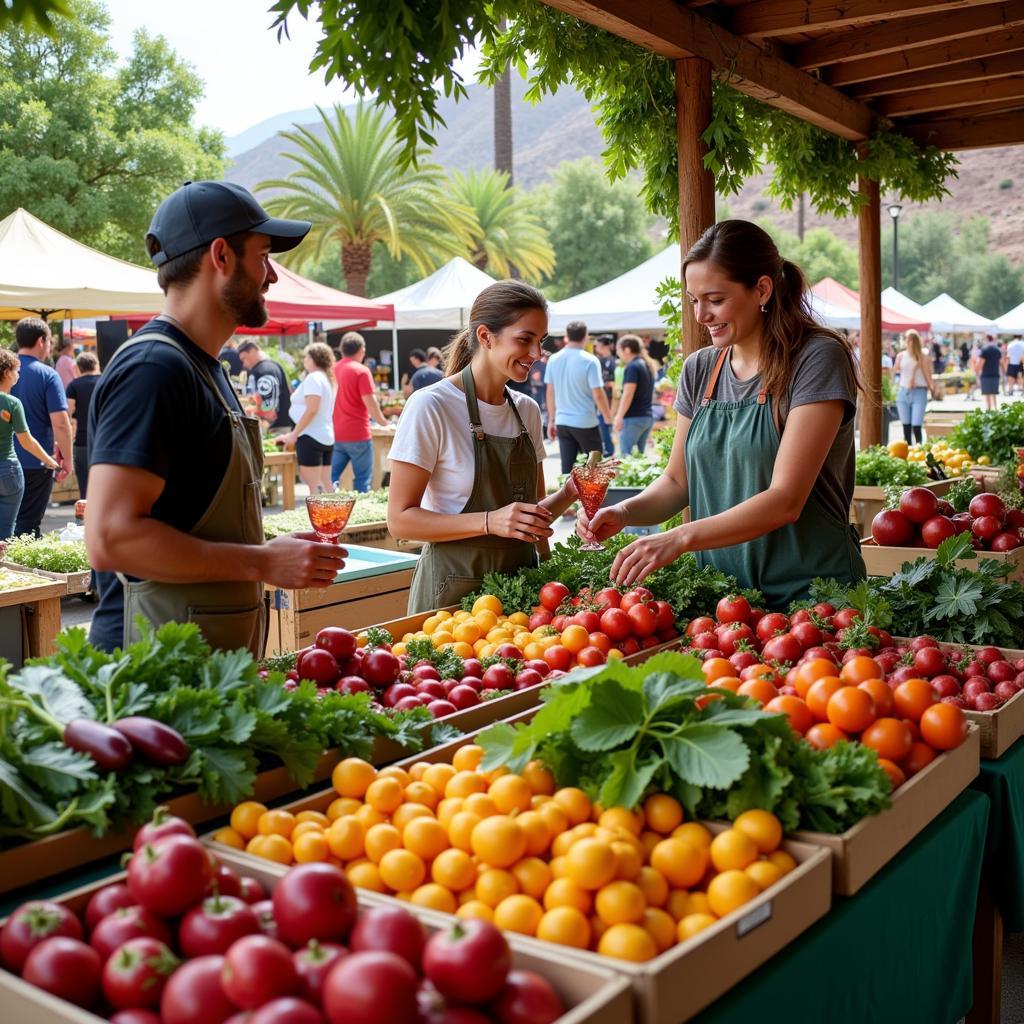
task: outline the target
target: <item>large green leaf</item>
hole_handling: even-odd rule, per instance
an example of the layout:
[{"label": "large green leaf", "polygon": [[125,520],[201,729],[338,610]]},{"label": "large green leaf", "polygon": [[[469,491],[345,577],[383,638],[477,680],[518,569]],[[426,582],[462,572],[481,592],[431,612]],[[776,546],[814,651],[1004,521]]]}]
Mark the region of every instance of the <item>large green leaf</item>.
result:
[{"label": "large green leaf", "polygon": [[594,752],[607,751],[632,740],[644,722],[644,702],[642,694],[626,689],[616,682],[607,681],[594,688],[590,704],[572,721],[571,734],[574,741],[582,750]]},{"label": "large green leaf", "polygon": [[703,723],[684,727],[677,732],[674,737],[663,739],[662,744],[666,758],[680,778],[692,784],[718,789],[727,788],[741,776],[749,764],[749,750],[741,737],[731,730],[711,723]]}]

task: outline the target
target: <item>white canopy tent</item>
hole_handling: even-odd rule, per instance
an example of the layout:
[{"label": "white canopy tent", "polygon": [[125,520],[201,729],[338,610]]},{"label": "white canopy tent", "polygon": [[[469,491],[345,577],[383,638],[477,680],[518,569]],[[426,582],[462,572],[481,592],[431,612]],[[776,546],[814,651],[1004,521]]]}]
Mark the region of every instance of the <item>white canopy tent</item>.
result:
[{"label": "white canopy tent", "polygon": [[1001,332],[1012,334],[1024,334],[1024,301],[1016,307],[997,319],[995,323]]},{"label": "white canopy tent", "polygon": [[929,320],[924,307],[891,286],[883,290],[881,297],[882,306],[902,315],[923,321]]},{"label": "white canopy tent", "polygon": [[66,236],[20,208],[0,222],[0,319],[17,320],[33,313],[45,317],[58,312],[66,318],[91,317],[113,313],[145,313],[161,307],[164,296],[157,283],[155,272],[106,255]]},{"label": "white canopy tent", "polygon": [[[394,306],[396,329],[434,329],[459,330],[468,323],[471,306],[480,292],[496,280],[460,257],[455,257],[432,274],[418,282],[372,300],[377,303]],[[334,329],[343,323],[325,322],[325,329]]]},{"label": "white canopy tent", "polygon": [[931,320],[933,331],[953,332],[993,331],[996,326],[993,322],[969,309],[946,293],[942,293],[922,307],[927,318]]},{"label": "white canopy tent", "polygon": [[[551,305],[548,330],[559,334],[570,321],[579,320],[585,322],[590,333],[627,330],[647,331],[664,329],[656,296],[657,285],[667,277],[679,277],[681,264],[680,247],[672,245],[631,270],[604,284]],[[823,323],[834,328],[857,329],[860,325],[859,315],[853,314],[812,294],[810,300],[815,316]]]}]

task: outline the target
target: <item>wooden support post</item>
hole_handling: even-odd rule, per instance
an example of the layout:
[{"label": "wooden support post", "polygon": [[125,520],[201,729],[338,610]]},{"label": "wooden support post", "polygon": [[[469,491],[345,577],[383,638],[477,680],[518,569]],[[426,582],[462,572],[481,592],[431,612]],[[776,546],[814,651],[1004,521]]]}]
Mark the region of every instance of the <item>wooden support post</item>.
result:
[{"label": "wooden support post", "polygon": [[861,325],[860,334],[860,359],[861,381],[864,391],[861,397],[860,448],[882,443],[881,368],[881,262],[880,237],[880,200],[878,183],[860,176],[857,189],[865,200],[858,213],[859,244],[859,273]]},{"label": "wooden support post", "polygon": [[[703,164],[707,149],[702,136],[711,119],[711,64],[706,60],[693,57],[675,61],[679,192],[680,245],[683,256],[715,220],[714,176]],[[683,300],[683,356],[687,356],[709,342],[699,330],[690,305]]]}]

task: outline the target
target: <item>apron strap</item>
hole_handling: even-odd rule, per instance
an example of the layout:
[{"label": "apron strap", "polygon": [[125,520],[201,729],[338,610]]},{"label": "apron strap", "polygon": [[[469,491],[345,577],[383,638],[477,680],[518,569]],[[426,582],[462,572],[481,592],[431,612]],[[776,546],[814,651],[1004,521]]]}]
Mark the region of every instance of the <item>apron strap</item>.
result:
[{"label": "apron strap", "polygon": [[[478,442],[483,442],[486,435],[482,426],[475,386],[470,366],[466,365],[461,374],[461,378],[466,398],[470,426]],[[507,387],[502,390],[506,400],[510,406],[519,425],[521,434],[529,434]]]},{"label": "apron strap", "polygon": [[[721,351],[715,363],[704,394],[702,402],[702,406],[708,405],[713,398],[714,394],[721,371],[731,351],[731,345]],[[765,404],[767,400],[767,392],[763,387],[758,394],[757,401],[759,405]]]}]

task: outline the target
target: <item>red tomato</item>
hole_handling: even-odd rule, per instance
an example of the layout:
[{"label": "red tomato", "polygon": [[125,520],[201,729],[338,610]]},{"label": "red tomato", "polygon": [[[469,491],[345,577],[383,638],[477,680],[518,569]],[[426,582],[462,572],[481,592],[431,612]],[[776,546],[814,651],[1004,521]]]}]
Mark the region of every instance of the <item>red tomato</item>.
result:
[{"label": "red tomato", "polygon": [[741,641],[753,646],[756,636],[752,628],[746,622],[731,621],[719,627],[716,633],[719,648],[727,657],[735,653],[737,646]]},{"label": "red tomato", "polygon": [[178,938],[181,951],[189,959],[206,955],[226,953],[235,941],[246,935],[255,934],[260,931],[259,919],[251,906],[238,897],[224,896],[216,896],[207,898],[187,912],[180,925]]},{"label": "red tomato", "polygon": [[594,597],[594,602],[599,612],[612,608],[618,608],[621,604],[622,595],[618,590],[612,587],[601,589]]},{"label": "red tomato", "polygon": [[135,836],[132,848],[136,851],[146,844],[153,845],[161,839],[177,834],[195,837],[196,833],[190,823],[181,818],[169,815],[167,808],[160,805],[154,812],[151,821],[141,826]]},{"label": "red tomato", "polygon": [[297,659],[296,669],[301,679],[308,679],[316,683],[318,687],[332,687],[340,676],[338,663],[328,651],[317,648],[312,648]]},{"label": "red tomato", "polygon": [[238,1008],[232,1003],[221,986],[221,973],[225,958],[221,956],[205,956],[186,962],[171,976],[164,989],[160,1005],[160,1013],[163,1024],[221,1024],[236,1013]]},{"label": "red tomato", "polygon": [[899,511],[912,523],[920,525],[937,514],[938,506],[937,496],[932,491],[925,487],[912,487],[903,492],[899,501]]},{"label": "red tomato", "polygon": [[614,641],[623,640],[631,635],[632,627],[628,613],[619,608],[610,608],[602,613],[600,617],[600,629]]},{"label": "red tomato", "polygon": [[562,1001],[548,980],[535,972],[524,970],[513,970],[509,974],[502,990],[488,1006],[489,1013],[500,1024],[553,1024],[565,1011]]},{"label": "red tomato", "polygon": [[476,1004],[494,998],[504,986],[511,963],[510,951],[506,939],[494,925],[479,919],[468,919],[434,933],[427,942],[423,955],[423,973],[446,999],[454,1002]]},{"label": "red tomato", "polygon": [[713,632],[716,627],[715,620],[708,616],[698,616],[690,621],[686,628],[685,635],[688,637],[695,637],[703,633]]},{"label": "red tomato", "polygon": [[132,906],[136,903],[126,885],[122,883],[114,883],[99,890],[91,897],[86,907],[84,918],[87,929],[91,932],[102,919],[120,908]]},{"label": "red tomato", "polygon": [[795,664],[803,654],[804,648],[800,642],[792,633],[784,632],[767,640],[762,650],[762,657],[766,661]]},{"label": "red tomato", "polygon": [[327,975],[336,962],[342,957],[348,955],[348,950],[342,945],[328,942],[322,943],[313,940],[305,947],[292,953],[295,970],[299,980],[299,994],[317,1006],[321,1004],[322,987]]},{"label": "red tomato", "polygon": [[182,835],[173,835],[153,845],[143,846],[132,855],[127,871],[127,884],[132,894],[140,905],[162,917],[174,917],[183,913],[203,898],[214,875],[213,861],[208,850],[193,837]]},{"label": "red tomato", "polygon": [[282,997],[270,1001],[251,1014],[238,1014],[245,1019],[245,1024],[324,1024],[323,1015],[312,1005],[303,999],[292,997]]},{"label": "red tomato", "polygon": [[570,589],[560,582],[550,581],[542,586],[540,593],[540,604],[547,610],[554,613],[564,601],[570,597]]},{"label": "red tomato", "polygon": [[671,605],[665,601],[655,601],[653,605],[657,608],[658,622],[658,632],[668,631],[675,628],[675,613]]},{"label": "red tomato", "polygon": [[969,505],[969,511],[972,517],[977,518],[985,516],[990,516],[1002,521],[1006,515],[1006,508],[1004,502],[995,493],[983,492],[972,499]]},{"label": "red tomato", "polygon": [[247,876],[240,877],[240,895],[242,899],[249,904],[253,904],[267,899],[266,889],[257,879]]},{"label": "red tomato", "polygon": [[781,613],[768,613],[761,617],[756,624],[756,634],[761,641],[766,641],[777,635],[788,631],[790,624],[788,617]]},{"label": "red tomato", "polygon": [[254,1010],[273,999],[293,994],[299,987],[299,980],[290,950],[281,942],[261,934],[246,936],[236,941],[226,953],[221,974],[221,982],[224,992],[233,1003],[241,1009]]},{"label": "red tomato", "polygon": [[104,961],[119,947],[131,939],[145,936],[157,939],[168,945],[172,944],[172,936],[166,924],[157,916],[143,907],[137,905],[125,908],[120,908],[101,920],[93,930],[90,937],[90,943],[97,951]]},{"label": "red tomato", "polygon": [[588,633],[595,632],[600,629],[600,617],[598,613],[593,611],[579,611],[572,618],[573,623],[581,625]]},{"label": "red tomato", "polygon": [[641,638],[653,635],[658,630],[658,614],[655,604],[651,603],[635,604],[628,609],[627,614],[630,620],[633,633]]},{"label": "red tomato", "polygon": [[577,664],[584,667],[592,667],[604,664],[607,660],[606,653],[593,646],[589,646],[582,649],[576,656]]},{"label": "red tomato", "polygon": [[568,671],[572,667],[573,661],[573,654],[559,643],[545,649],[542,656],[544,660],[552,670]]},{"label": "red tomato", "polygon": [[277,884],[272,895],[274,914],[281,939],[295,946],[305,945],[311,939],[322,941],[340,941],[346,938],[356,918],[356,898],[351,885],[341,869],[326,863],[306,863],[292,868]]},{"label": "red tomato", "polygon": [[318,632],[314,640],[314,646],[326,650],[339,662],[349,658],[354,654],[357,648],[356,637],[349,631],[343,628],[335,626],[328,626]]},{"label": "red tomato", "polygon": [[653,593],[646,588],[642,587],[636,587],[623,595],[620,606],[626,611],[636,605],[646,603],[655,599]]},{"label": "red tomato", "polygon": [[402,907],[373,907],[361,914],[352,932],[349,945],[352,952],[387,951],[395,953],[407,961],[415,970],[419,971],[424,947],[427,940],[427,933],[420,921]]},{"label": "red tomato", "polygon": [[596,648],[606,654],[610,651],[612,646],[610,637],[604,632],[597,631],[590,633],[588,646]]},{"label": "red tomato", "polygon": [[799,642],[803,650],[817,646],[821,644],[823,640],[823,632],[812,622],[809,621],[795,624],[790,630],[791,635]]},{"label": "red tomato", "polygon": [[942,515],[937,515],[928,519],[921,527],[921,537],[927,547],[935,549],[945,540],[957,534],[957,529],[950,519]]},{"label": "red tomato", "polygon": [[179,961],[164,943],[148,937],[140,937],[129,941],[117,949],[104,965],[102,977],[103,992],[108,1002],[117,1009],[142,1008],[156,1008],[159,1004],[163,990],[170,975],[179,965]]},{"label": "red tomato", "polygon": [[67,1001],[87,1009],[92,1008],[98,1000],[101,986],[102,962],[96,950],[77,939],[64,936],[51,936],[32,948],[25,961],[22,976],[24,981]]},{"label": "red tomato", "polygon": [[386,1021],[395,1024],[414,1024],[417,1018],[417,974],[407,961],[396,953],[380,950],[352,953],[336,964],[328,974],[323,987],[323,1007],[330,1024],[381,1024]]},{"label": "red tomato", "polygon": [[619,648],[626,657],[630,656],[637,653],[640,649],[639,643],[635,637],[629,636],[619,644]]},{"label": "red tomato", "polygon": [[83,930],[77,917],[65,907],[55,902],[43,900],[36,900],[22,904],[9,917],[0,936],[0,954],[6,967],[12,972],[21,973],[26,960],[33,948],[50,937],[61,936],[79,940],[83,939]]},{"label": "red tomato", "polygon": [[729,595],[719,600],[716,607],[716,617],[720,623],[740,622],[747,623],[751,613],[751,607],[747,599],[741,595]]}]

